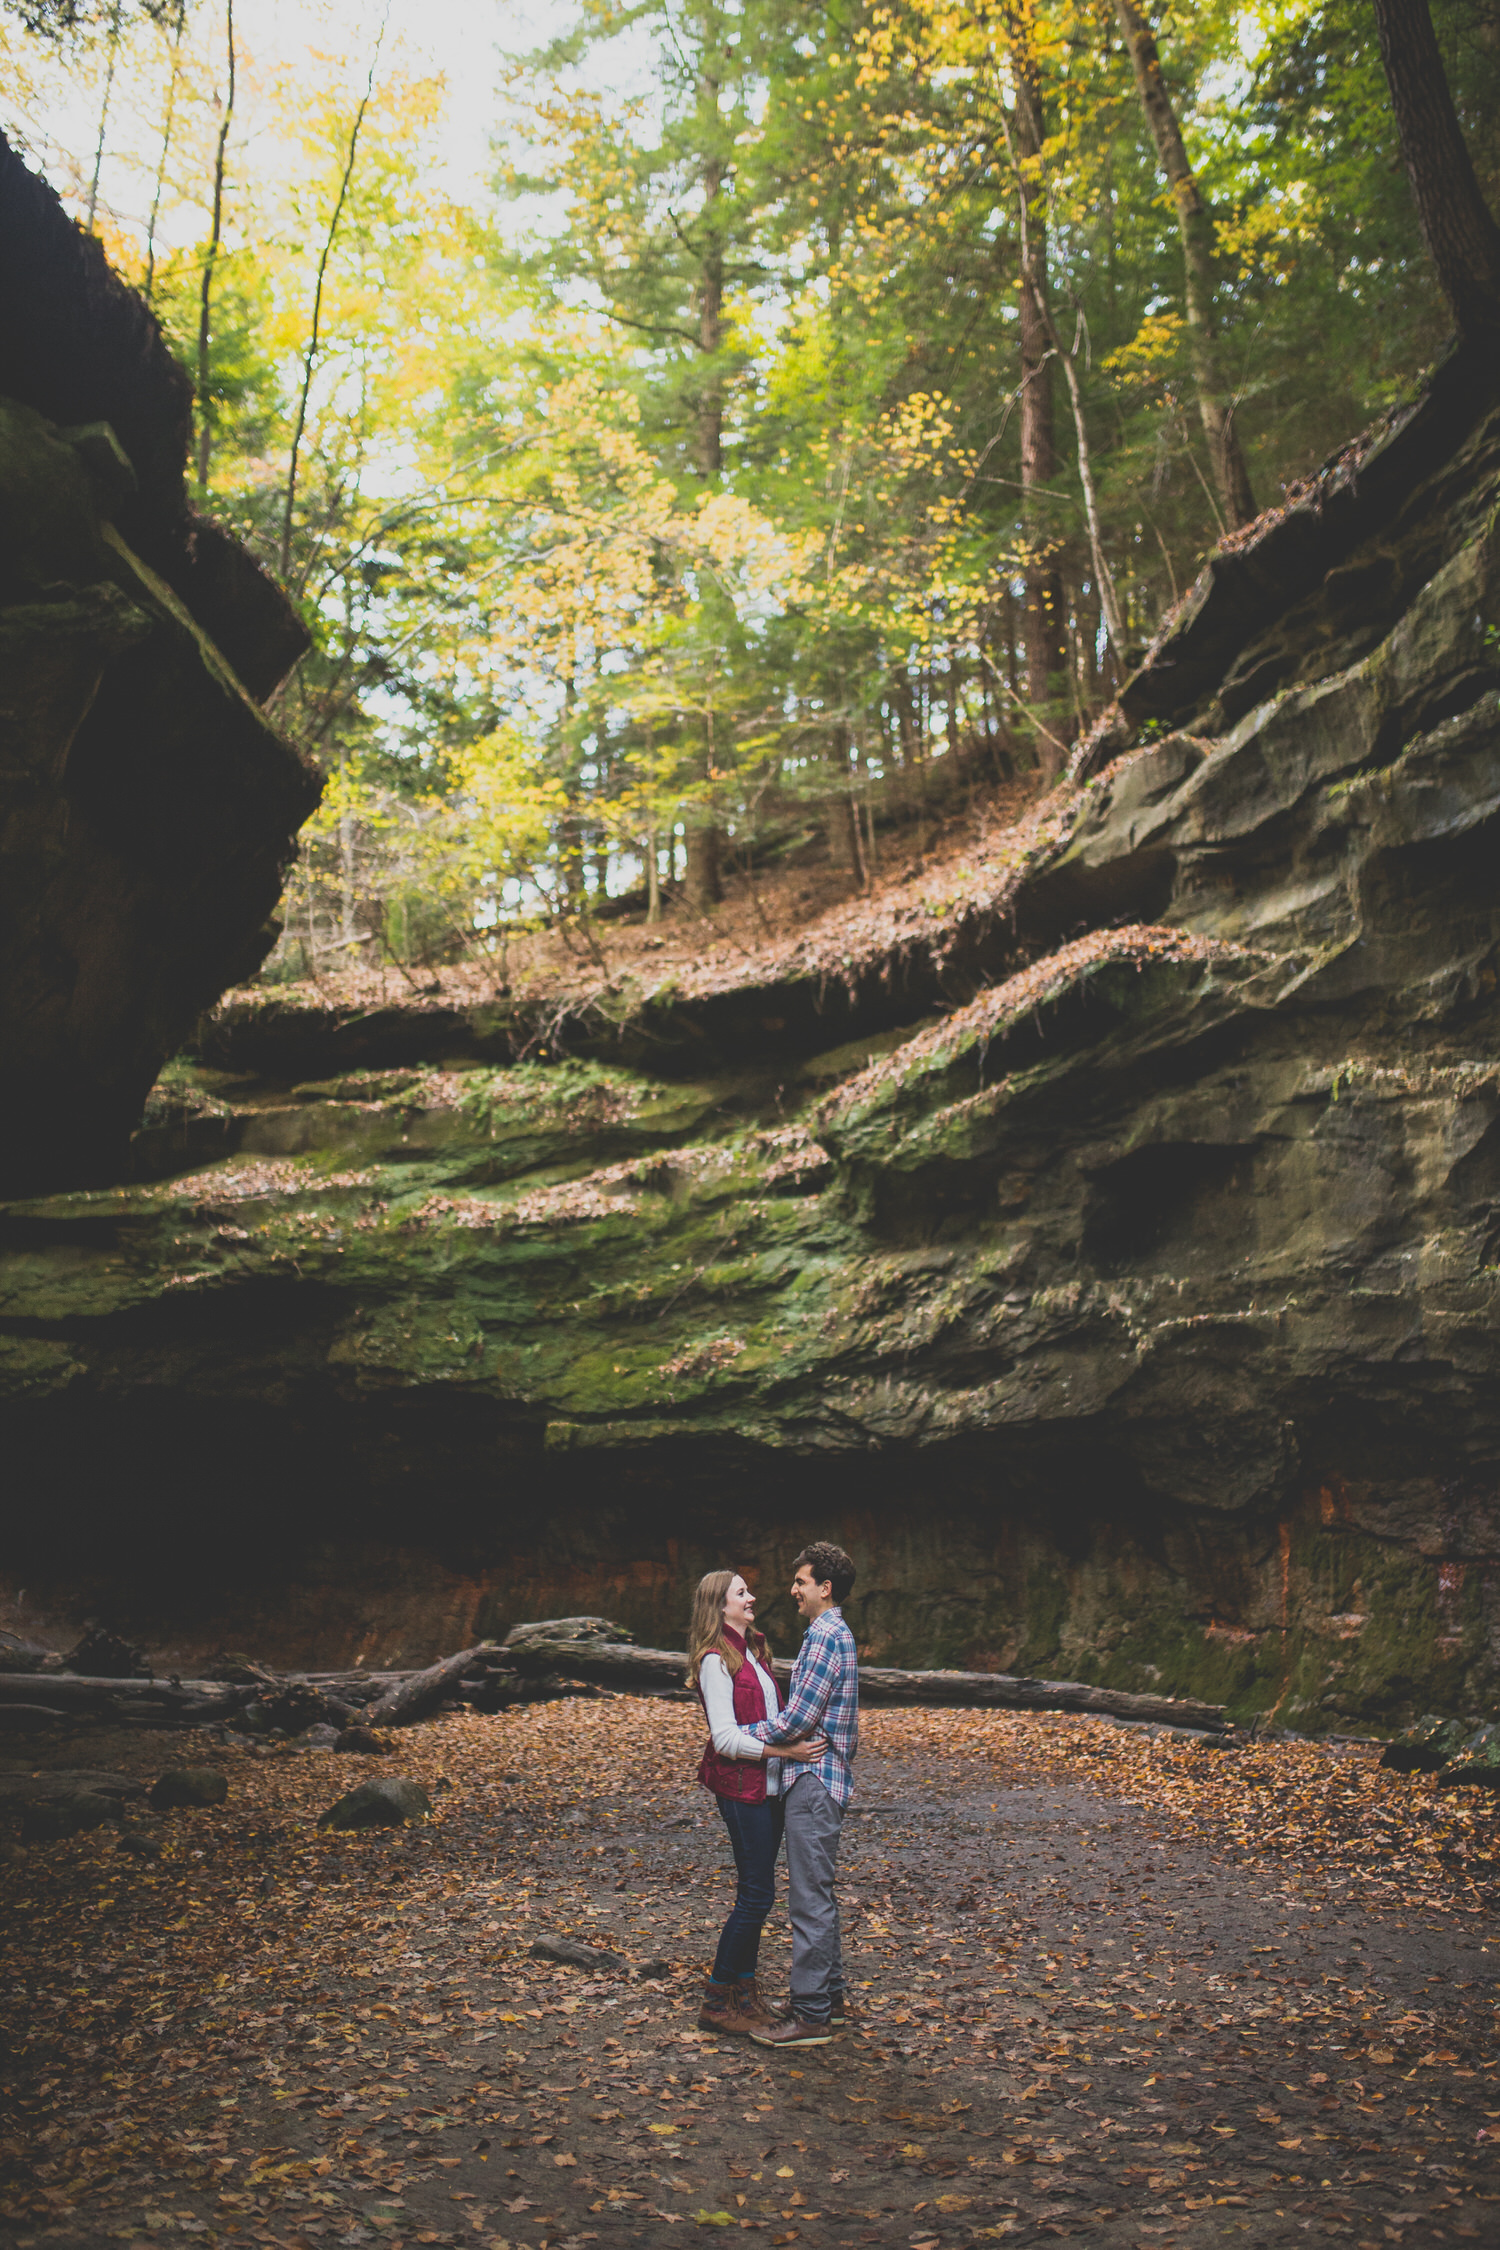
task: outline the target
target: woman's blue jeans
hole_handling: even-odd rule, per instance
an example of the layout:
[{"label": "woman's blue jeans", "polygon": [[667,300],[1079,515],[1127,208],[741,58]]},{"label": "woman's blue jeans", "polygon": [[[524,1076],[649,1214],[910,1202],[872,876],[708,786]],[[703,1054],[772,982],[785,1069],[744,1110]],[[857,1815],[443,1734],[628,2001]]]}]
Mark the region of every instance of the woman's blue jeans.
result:
[{"label": "woman's blue jeans", "polygon": [[770,1796],[756,1804],[718,1796],[716,1802],[729,1834],[738,1880],[734,1906],[722,1930],[712,1972],[715,1982],[726,1983],[755,1974],[761,1931],[775,1898],[775,1867],[783,1837],[784,1809],[781,1796]]}]

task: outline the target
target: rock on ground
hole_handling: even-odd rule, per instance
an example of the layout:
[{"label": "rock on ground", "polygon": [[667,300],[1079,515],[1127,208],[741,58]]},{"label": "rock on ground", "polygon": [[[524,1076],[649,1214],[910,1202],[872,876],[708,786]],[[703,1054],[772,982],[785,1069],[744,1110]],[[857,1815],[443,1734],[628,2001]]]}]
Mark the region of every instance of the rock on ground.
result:
[{"label": "rock on ground", "polygon": [[161,1774],[149,1792],[150,1805],[156,1810],[211,1807],[225,1804],[228,1794],[227,1774],[215,1768],[194,1766],[170,1768]]},{"label": "rock on ground", "polygon": [[423,1786],[411,1780],[395,1777],[382,1777],[361,1785],[341,1797],[320,1816],[320,1826],[339,1829],[357,1829],[387,1826],[398,1826],[430,1818],[432,1803]]}]

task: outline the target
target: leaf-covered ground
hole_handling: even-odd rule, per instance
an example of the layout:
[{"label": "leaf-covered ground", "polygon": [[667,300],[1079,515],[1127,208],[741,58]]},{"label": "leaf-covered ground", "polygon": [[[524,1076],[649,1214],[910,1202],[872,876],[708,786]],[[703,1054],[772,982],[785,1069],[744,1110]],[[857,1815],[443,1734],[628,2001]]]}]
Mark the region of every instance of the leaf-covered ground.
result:
[{"label": "leaf-covered ground", "polygon": [[915,828],[884,838],[875,869],[863,889],[826,859],[817,843],[808,862],[767,869],[752,879],[740,871],[726,871],[724,899],[708,914],[671,900],[660,924],[650,927],[642,915],[591,924],[586,938],[576,927],[555,925],[508,939],[501,954],[408,972],[386,959],[335,967],[301,983],[261,982],[224,995],[225,1005],[257,1000],[330,1006],[462,1006],[493,1000],[499,985],[512,1000],[571,1009],[624,986],[646,997],[695,999],[790,978],[841,978],[852,964],[907,950],[945,955],[964,920],[999,913],[1027,862],[1064,832],[1082,800],[1066,783],[1040,799],[1033,778],[988,787],[976,806],[930,826],[923,842]]},{"label": "leaf-covered ground", "polygon": [[[1491,2059],[1497,1814],[1490,1796],[1379,1772],[1370,1748],[1285,1744],[1227,1751],[1087,1720],[941,1712],[865,1714],[858,1808],[846,1823],[843,1894],[862,2021],[829,2048],[792,2059],[696,2032],[696,1983],[730,1896],[726,1854],[710,1803],[691,1783],[701,1725],[688,1708],[605,1696],[412,1729],[385,1761],[219,1747],[201,1737],[92,1733],[48,1748],[47,1764],[152,1774],[186,1758],[228,1770],[229,1804],[147,1821],[159,1858],[103,1829],[69,1842],[10,1847],[4,1866],[7,1991],[5,2250],[123,2243],[520,2245],[685,2241],[699,2227],[750,2231],[776,2244],[942,2245],[1074,2235],[1102,2244],[1500,2241],[1500,2078]],[[424,1830],[347,1837],[316,1830],[318,1810],[373,1769],[423,1780],[438,1810]],[[625,1954],[633,1972],[594,1976],[527,1956],[547,1933],[580,1935]],[[779,1910],[766,1949],[771,1983],[784,1981],[788,1944]]]}]

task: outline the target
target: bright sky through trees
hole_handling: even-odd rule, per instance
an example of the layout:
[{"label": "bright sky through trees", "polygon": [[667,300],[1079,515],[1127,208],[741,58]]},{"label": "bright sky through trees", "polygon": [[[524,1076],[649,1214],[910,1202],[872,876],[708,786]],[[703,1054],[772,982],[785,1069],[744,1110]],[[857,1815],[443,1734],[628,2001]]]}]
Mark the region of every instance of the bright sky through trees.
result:
[{"label": "bright sky through trees", "polygon": [[[417,72],[438,72],[444,79],[442,135],[435,156],[447,191],[458,199],[482,198],[492,169],[491,139],[495,130],[499,51],[527,49],[555,36],[568,22],[568,11],[551,0],[388,0],[259,0],[236,0],[236,25],[246,54],[264,77],[306,71],[318,55],[343,57],[353,78],[386,21],[385,51]],[[26,82],[36,71],[10,72],[0,95],[0,122],[39,160],[61,192],[78,196],[91,174],[100,110],[98,55],[83,69],[74,58],[46,82],[41,99],[26,99]],[[107,134],[101,176],[101,199],[125,221],[144,227],[149,211],[149,179],[127,117],[125,138]],[[198,5],[191,13],[191,39],[207,44],[222,36],[222,22]],[[246,134],[252,170],[274,165],[274,150],[262,146],[259,116]],[[12,58],[30,44],[12,27],[7,38]]]}]

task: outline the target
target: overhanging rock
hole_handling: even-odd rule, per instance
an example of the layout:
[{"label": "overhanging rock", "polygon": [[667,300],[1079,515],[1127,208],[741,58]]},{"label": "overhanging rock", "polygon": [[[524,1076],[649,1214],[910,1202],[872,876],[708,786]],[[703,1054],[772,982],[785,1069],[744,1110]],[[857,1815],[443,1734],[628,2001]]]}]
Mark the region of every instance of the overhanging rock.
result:
[{"label": "overhanging rock", "polygon": [[151,315],[0,137],[0,653],[0,1048],[14,1097],[0,1114],[0,1179],[11,1188],[92,1181],[116,1173],[150,1084],[206,1006],[258,965],[276,936],[271,918],[300,826],[318,801],[319,780],[258,707],[307,643],[299,618],[279,590],[220,530],[188,513],[183,486],[190,395]]}]

